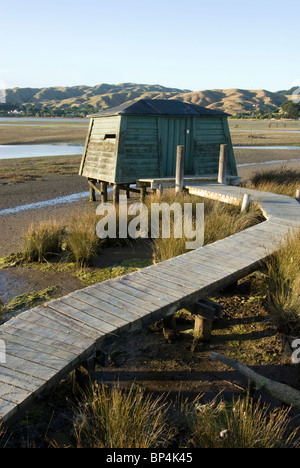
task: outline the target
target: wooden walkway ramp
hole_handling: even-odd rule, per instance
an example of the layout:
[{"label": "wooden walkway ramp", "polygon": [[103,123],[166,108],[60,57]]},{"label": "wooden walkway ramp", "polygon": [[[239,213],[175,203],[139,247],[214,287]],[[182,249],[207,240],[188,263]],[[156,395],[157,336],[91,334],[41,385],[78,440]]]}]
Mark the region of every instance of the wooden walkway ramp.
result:
[{"label": "wooden walkway ramp", "polygon": [[32,403],[35,397],[55,384],[91,356],[102,346],[107,337],[114,339],[123,334],[163,318],[206,297],[210,294],[256,270],[263,259],[276,249],[278,240],[284,237],[290,229],[300,226],[300,205],[295,199],[272,194],[216,184],[186,185],[190,193],[222,200],[229,203],[240,203],[245,192],[250,193],[252,200],[259,202],[267,221],[224,239],[196,250],[116,279],[103,282],[74,292],[64,297],[26,311],[0,326],[0,339],[4,340],[6,348],[6,362],[0,365],[0,418],[5,422],[9,422]]}]

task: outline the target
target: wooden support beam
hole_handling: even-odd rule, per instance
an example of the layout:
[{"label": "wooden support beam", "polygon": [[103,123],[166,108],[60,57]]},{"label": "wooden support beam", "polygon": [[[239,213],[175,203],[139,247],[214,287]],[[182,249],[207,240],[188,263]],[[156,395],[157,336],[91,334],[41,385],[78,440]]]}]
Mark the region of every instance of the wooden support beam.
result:
[{"label": "wooden support beam", "polygon": [[173,343],[178,338],[178,334],[176,326],[176,318],[174,314],[171,315],[163,319],[163,333],[164,337],[169,344]]},{"label": "wooden support beam", "polygon": [[176,172],[175,189],[176,193],[182,192],[183,190],[184,167],[184,146],[180,145],[177,146],[176,167]]},{"label": "wooden support beam", "polygon": [[114,184],[113,189],[113,203],[114,205],[118,205],[119,203],[119,186],[116,184]]},{"label": "wooden support beam", "polygon": [[146,186],[141,186],[140,191],[140,201],[143,202],[144,202],[144,201],[146,194]]},{"label": "wooden support beam", "polygon": [[140,194],[140,189],[132,187],[129,187],[129,192],[136,193]]},{"label": "wooden support beam", "polygon": [[226,184],[226,172],[227,160],[228,156],[227,145],[225,144],[221,144],[220,147],[219,166],[218,179],[218,183],[225,184]]},{"label": "wooden support beam", "polygon": [[92,356],[92,357],[83,362],[80,366],[75,369],[75,372],[73,378],[73,392],[77,394],[77,390],[81,390],[87,388],[95,379],[95,362],[96,364],[95,356]]},{"label": "wooden support beam", "polygon": [[196,315],[195,317],[194,332],[194,338],[198,339],[202,341],[206,342],[210,341],[211,337],[212,323],[212,321],[204,318],[201,316]]},{"label": "wooden support beam", "polygon": [[95,191],[99,191],[96,186],[96,180],[94,179],[88,179],[89,186],[89,190],[90,194],[89,201],[92,202],[96,201]]},{"label": "wooden support beam", "polygon": [[125,184],[126,197],[129,198],[130,198],[130,184]]},{"label": "wooden support beam", "polygon": [[108,198],[108,194],[107,190],[108,184],[107,182],[102,181],[100,182],[101,192],[101,201],[102,203],[106,203]]},{"label": "wooden support beam", "polygon": [[196,302],[190,309],[194,317],[194,339],[195,339],[207,342],[211,339],[212,324],[216,317],[221,315],[221,306],[208,299],[204,299],[204,300]]}]

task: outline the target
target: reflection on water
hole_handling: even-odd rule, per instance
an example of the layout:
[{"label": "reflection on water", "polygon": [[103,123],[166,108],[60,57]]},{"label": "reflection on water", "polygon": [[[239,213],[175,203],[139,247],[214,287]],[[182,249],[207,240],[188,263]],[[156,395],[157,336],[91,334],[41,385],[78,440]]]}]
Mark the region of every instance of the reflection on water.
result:
[{"label": "reflection on water", "polygon": [[12,159],[21,158],[38,157],[53,156],[76,155],[81,155],[83,151],[84,145],[79,143],[65,143],[59,144],[42,144],[30,145],[32,144],[24,145],[0,145],[0,159]]},{"label": "reflection on water", "polygon": [[259,165],[266,165],[278,163],[284,163],[291,162],[300,161],[300,158],[294,158],[292,159],[274,160],[262,162],[255,162],[251,163],[237,164],[237,167],[256,166]]},{"label": "reflection on water", "polygon": [[0,210],[0,215],[16,214],[22,211],[27,211],[33,209],[43,208],[60,204],[69,203],[77,201],[81,199],[89,196],[89,192],[81,192],[65,196],[59,197],[49,200],[27,204],[21,205],[16,207],[4,209]]},{"label": "reflection on water", "polygon": [[237,149],[252,149],[269,150],[300,150],[300,146],[235,146],[232,148]]}]

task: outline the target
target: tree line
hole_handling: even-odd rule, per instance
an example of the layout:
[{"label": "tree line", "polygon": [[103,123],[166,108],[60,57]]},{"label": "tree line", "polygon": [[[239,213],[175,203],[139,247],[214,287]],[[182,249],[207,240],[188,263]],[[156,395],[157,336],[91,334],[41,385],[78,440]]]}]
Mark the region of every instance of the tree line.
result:
[{"label": "tree line", "polygon": [[[38,107],[34,105],[23,105],[4,103],[0,103],[0,117],[13,117],[18,116],[22,117],[67,118],[84,118],[88,115],[98,112],[102,109],[89,104],[83,107],[67,106],[58,107],[56,106],[53,107],[47,106]],[[271,118],[279,119],[281,118],[296,119],[300,118],[300,103],[293,102],[292,100],[285,100],[278,109],[270,110],[257,109],[253,112],[239,113],[231,117],[238,118],[273,119]]]}]

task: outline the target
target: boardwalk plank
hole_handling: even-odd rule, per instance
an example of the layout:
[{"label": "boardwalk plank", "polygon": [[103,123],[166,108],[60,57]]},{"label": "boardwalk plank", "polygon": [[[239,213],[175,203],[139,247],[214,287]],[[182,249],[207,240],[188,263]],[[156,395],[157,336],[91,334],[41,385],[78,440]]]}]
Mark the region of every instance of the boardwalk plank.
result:
[{"label": "boardwalk plank", "polygon": [[19,357],[14,356],[10,354],[6,354],[6,363],[1,364],[0,370],[3,367],[13,370],[19,371],[30,376],[32,376],[45,381],[45,382],[51,379],[54,375],[58,374],[56,370],[47,366],[39,364],[29,361],[23,359]]},{"label": "boardwalk plank", "polygon": [[6,354],[12,355],[16,357],[19,357],[25,360],[46,366],[59,371],[63,367],[68,364],[68,361],[57,357],[52,356],[43,352],[34,350],[25,346],[25,344],[21,345],[11,340],[5,340],[6,348]]},{"label": "boardwalk plank", "polygon": [[32,397],[32,392],[19,388],[9,384],[3,383],[1,383],[0,388],[0,399],[13,403],[20,405],[19,404],[29,397]]},{"label": "boardwalk plank", "polygon": [[[65,352],[73,354],[74,353],[78,354],[81,349],[79,348],[75,348],[74,346],[64,342],[58,341],[55,339],[50,339],[40,335],[37,332],[37,330],[26,330],[22,328],[17,328],[10,326],[9,322],[5,324],[5,328],[3,332],[5,334],[10,334],[32,342],[39,344],[45,344],[50,346],[56,349],[60,352]],[[0,338],[2,336],[0,333]]]},{"label": "boardwalk plank", "polygon": [[[102,304],[102,301],[118,308],[114,310],[118,310],[129,312],[130,315],[127,315],[128,319],[133,320],[138,319],[150,311],[143,308],[140,310],[137,303],[135,304],[126,300],[122,299],[122,293],[118,294],[118,290],[112,288],[107,284],[102,283],[92,287],[88,289],[87,294],[100,304]],[[86,301],[91,299],[86,297]],[[113,284],[117,281],[113,280]],[[122,314],[122,312],[119,313]]]},{"label": "boardwalk plank", "polygon": [[[107,292],[106,297],[111,301],[115,299],[120,303],[120,307],[123,307],[131,312],[136,314],[138,317],[142,317],[146,314],[156,309],[157,307],[156,305],[148,304],[144,301],[139,299],[134,296],[115,287],[117,280],[112,281],[108,281],[103,284],[95,285],[93,293],[97,291],[102,293],[102,291]],[[115,305],[118,305],[117,301]]]},{"label": "boardwalk plank", "polygon": [[119,279],[114,281],[113,287],[118,290],[128,294],[137,298],[144,302],[152,304],[158,307],[162,307],[164,305],[169,302],[168,297],[158,297],[156,294],[155,296],[146,288],[142,286],[138,288],[134,288],[134,287],[124,283],[121,279]]},{"label": "boardwalk plank", "polygon": [[124,326],[129,325],[132,320],[137,317],[122,309],[118,309],[109,303],[104,301],[100,301],[99,299],[94,297],[89,294],[80,294],[81,290],[70,294],[70,303],[79,308],[82,307],[86,310],[91,312],[95,318],[98,314],[104,317],[104,312],[107,321],[114,325],[114,329]]},{"label": "boardwalk plank", "polygon": [[[70,318],[73,318],[82,323],[89,326],[93,331],[97,331],[97,336],[98,338],[104,334],[104,333],[108,333],[115,329],[115,325],[104,322],[101,317],[97,317],[95,309],[85,307],[81,302],[75,301],[73,297],[69,296],[61,299],[52,303],[48,303],[48,307],[50,307],[64,315]],[[95,340],[95,334],[94,337]]]},{"label": "boardwalk plank", "polygon": [[36,377],[30,376],[19,371],[4,367],[0,365],[0,386],[3,381],[3,383],[10,384],[21,388],[28,391],[33,392],[38,388],[43,386],[46,381],[42,379]]},{"label": "boardwalk plank", "polygon": [[157,295],[157,297],[166,298],[169,302],[173,302],[182,296],[176,290],[171,288],[167,289],[168,293],[165,293],[166,289],[162,285],[160,281],[157,282],[151,278],[145,276],[141,274],[138,275],[132,274],[122,277],[122,282],[131,287],[139,289],[141,287],[152,295]]},{"label": "boardwalk plank", "polygon": [[5,422],[15,416],[18,411],[18,405],[14,403],[4,400],[0,398],[0,419],[4,421]]},{"label": "boardwalk plank", "polygon": [[[30,332],[35,333],[42,337],[55,341],[68,344],[74,346],[74,352],[78,353],[81,350],[85,349],[91,342],[91,340],[87,338],[83,338],[75,337],[70,334],[64,334],[45,326],[39,322],[38,323],[30,321],[20,319],[12,324],[8,322],[9,326],[20,330],[24,330]],[[5,326],[8,324],[4,324],[4,328]]]}]

